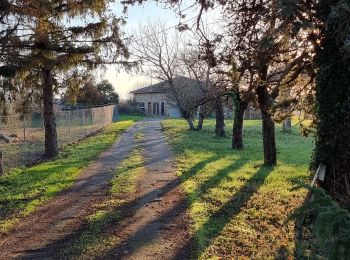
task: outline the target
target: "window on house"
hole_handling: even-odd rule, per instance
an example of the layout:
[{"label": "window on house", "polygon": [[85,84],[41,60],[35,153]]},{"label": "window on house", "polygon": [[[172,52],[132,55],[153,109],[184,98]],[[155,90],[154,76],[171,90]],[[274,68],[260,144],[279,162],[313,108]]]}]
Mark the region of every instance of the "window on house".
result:
[{"label": "window on house", "polygon": [[138,108],[143,111],[145,111],[145,103],[143,102],[139,102],[138,104]]}]

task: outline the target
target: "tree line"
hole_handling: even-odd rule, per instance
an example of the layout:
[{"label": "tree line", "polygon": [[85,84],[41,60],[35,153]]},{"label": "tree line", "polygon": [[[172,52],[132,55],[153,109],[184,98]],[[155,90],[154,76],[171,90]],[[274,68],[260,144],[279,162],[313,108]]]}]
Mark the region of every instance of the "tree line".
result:
[{"label": "tree line", "polygon": [[[196,78],[199,69],[202,80],[208,83],[205,91],[208,95],[207,103],[203,100],[199,105],[212,104],[216,113],[216,133],[220,136],[225,135],[223,119],[220,104],[223,97],[228,96],[232,99],[234,106],[234,117],[232,143],[232,149],[240,149],[244,148],[243,131],[243,114],[249,103],[253,103],[261,111],[264,154],[264,164],[269,167],[277,164],[275,132],[275,122],[290,122],[291,112],[297,109],[313,116],[311,127],[302,127],[303,133],[307,135],[314,130],[316,145],[310,166],[315,172],[319,165],[326,166],[326,178],[318,183],[345,207],[350,207],[350,145],[349,134],[350,130],[349,119],[350,95],[349,66],[350,6],[347,0],[306,0],[292,1],[258,0],[208,1],[196,0],[194,4],[199,9],[193,34],[197,36],[197,43],[182,54],[182,58],[175,60],[175,53],[179,53],[179,46],[162,35],[163,31],[155,26],[141,30],[143,34],[150,34],[153,39],[145,38],[136,45],[136,51],[144,61],[151,64],[159,78],[167,80],[171,86],[175,74],[170,68],[180,67],[186,69]],[[222,19],[219,31],[208,34],[201,20],[205,12],[218,7],[221,8]],[[191,114],[178,99],[179,109],[192,130]],[[171,6],[184,18],[186,12],[179,8],[181,1],[166,1]],[[178,25],[181,32],[192,28],[186,23]],[[144,1],[129,0],[124,2],[128,4],[136,4]],[[200,114],[201,122],[206,113]],[[173,85],[174,92],[176,97],[176,89]]]}]

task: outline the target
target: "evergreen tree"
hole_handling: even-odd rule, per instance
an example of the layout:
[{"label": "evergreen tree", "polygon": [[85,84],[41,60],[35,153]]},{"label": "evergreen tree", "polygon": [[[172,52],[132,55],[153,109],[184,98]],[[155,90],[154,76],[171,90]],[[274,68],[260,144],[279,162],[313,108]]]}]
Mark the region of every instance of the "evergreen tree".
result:
[{"label": "evergreen tree", "polygon": [[129,56],[127,50],[123,43],[120,28],[124,21],[117,18],[107,11],[109,0],[30,0],[19,0],[9,2],[5,0],[8,13],[8,17],[21,17],[15,27],[17,29],[10,34],[6,38],[2,38],[2,47],[1,61],[5,68],[0,73],[8,75],[12,72],[21,73],[24,77],[29,71],[38,73],[42,77],[43,107],[45,126],[45,156],[52,157],[57,156],[58,150],[56,126],[54,112],[54,95],[57,85],[56,74],[76,66],[87,66],[91,69],[103,64],[120,62],[120,58]]},{"label": "evergreen tree", "polygon": [[119,100],[119,97],[114,88],[112,84],[107,80],[104,80],[97,84],[97,89],[101,94],[101,103],[104,104],[117,104]]},{"label": "evergreen tree", "polygon": [[316,84],[316,101],[317,123],[316,146],[314,157],[314,169],[320,164],[326,165],[326,173],[324,182],[321,182],[321,186],[340,201],[345,206],[350,208],[350,74],[349,70],[350,66],[350,5],[348,1],[338,0],[320,0],[316,9],[321,38],[320,43],[317,47],[316,65],[318,69]]}]

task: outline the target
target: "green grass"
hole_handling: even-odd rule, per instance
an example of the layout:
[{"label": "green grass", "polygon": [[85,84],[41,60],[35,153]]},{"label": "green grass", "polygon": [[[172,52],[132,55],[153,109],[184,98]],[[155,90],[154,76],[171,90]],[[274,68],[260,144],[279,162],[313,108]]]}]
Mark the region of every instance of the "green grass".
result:
[{"label": "green grass", "polygon": [[0,232],[8,232],[20,218],[29,214],[45,202],[49,200],[59,192],[71,186],[82,171],[82,169],[91,163],[96,157],[100,153],[114,143],[119,136],[140,117],[131,117],[129,118],[121,118],[125,121],[120,121],[105,128],[102,133],[84,140],[77,144],[68,146],[61,151],[59,156],[55,160],[40,164],[33,167],[13,170],[7,175],[0,177]]},{"label": "green grass", "polygon": [[138,179],[142,176],[144,170],[143,163],[142,150],[136,147],[129,157],[126,159],[116,171],[114,179],[111,182],[110,197],[100,205],[97,206],[95,212],[87,217],[87,226],[84,230],[69,248],[66,249],[64,253],[65,258],[92,259],[97,259],[113,248],[118,244],[118,234],[114,233],[114,228],[125,216],[126,211],[122,209],[122,208],[132,196],[129,196],[136,192]]},{"label": "green grass", "polygon": [[[266,259],[285,258],[293,255],[294,245],[294,224],[287,221],[289,214],[301,204],[306,194],[306,190],[293,190],[296,180],[306,181],[309,175],[308,170],[308,165],[313,147],[312,140],[303,138],[298,132],[297,126],[293,125],[293,133],[281,133],[281,127],[277,126],[276,133],[278,164],[275,168],[263,166],[263,157],[261,127],[260,121],[245,121],[244,130],[244,139],[245,149],[241,151],[230,150],[231,137],[221,138],[214,137],[214,120],[207,120],[203,131],[199,132],[187,130],[186,122],[179,120],[166,120],[163,124],[163,129],[172,146],[178,160],[178,173],[183,183],[190,209],[190,216],[192,220],[192,235],[197,247],[192,258],[199,259],[220,259],[243,258]],[[227,122],[227,129],[231,129],[232,122]]]}]

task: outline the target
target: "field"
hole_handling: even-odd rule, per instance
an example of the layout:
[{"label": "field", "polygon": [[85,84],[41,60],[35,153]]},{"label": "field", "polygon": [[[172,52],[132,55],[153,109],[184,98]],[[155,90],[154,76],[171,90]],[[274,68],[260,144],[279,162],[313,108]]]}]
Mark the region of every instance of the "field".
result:
[{"label": "field", "polygon": [[[274,167],[263,167],[263,161],[261,123],[253,120],[245,121],[244,128],[244,137],[245,149],[241,151],[230,150],[231,137],[221,138],[214,137],[214,120],[207,120],[203,131],[189,131],[185,122],[181,120],[165,120],[162,125],[168,139],[172,146],[178,162],[178,172],[187,196],[192,224],[191,228],[192,240],[196,246],[192,258],[207,259],[228,259],[232,257],[253,258],[257,259],[276,258],[284,259],[292,255],[295,246],[294,235],[294,223],[288,221],[289,214],[302,203],[306,194],[305,190],[293,189],[299,181],[308,182],[309,175],[308,167],[313,147],[312,137],[307,139],[299,135],[298,126],[294,124],[292,133],[282,133],[279,124],[276,129],[276,134],[278,165]],[[232,128],[232,122],[226,122],[227,129]]]}]

